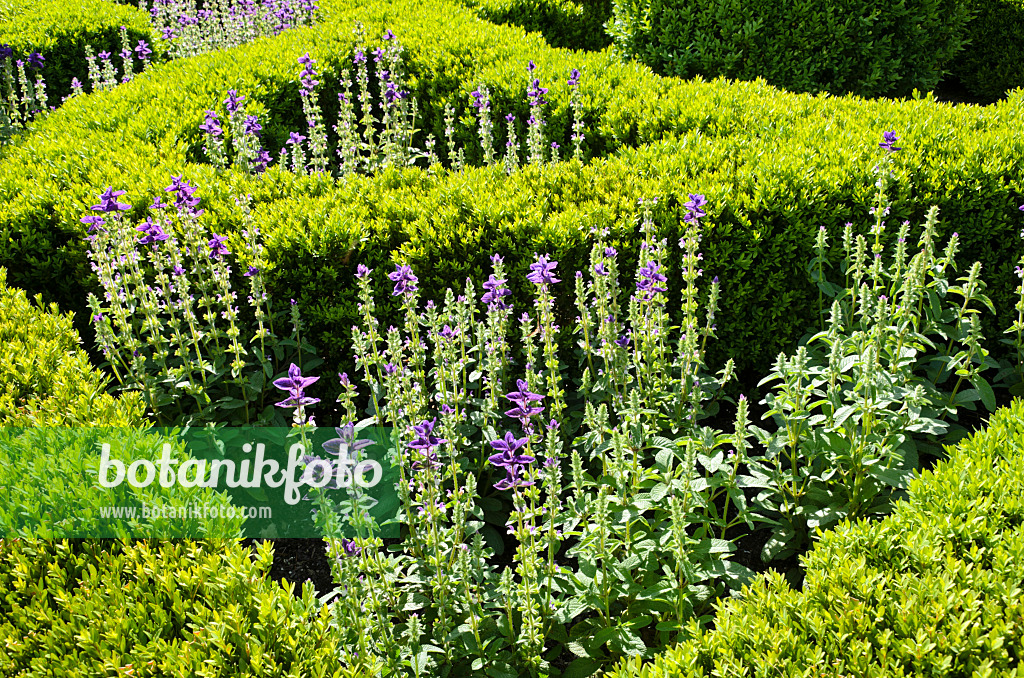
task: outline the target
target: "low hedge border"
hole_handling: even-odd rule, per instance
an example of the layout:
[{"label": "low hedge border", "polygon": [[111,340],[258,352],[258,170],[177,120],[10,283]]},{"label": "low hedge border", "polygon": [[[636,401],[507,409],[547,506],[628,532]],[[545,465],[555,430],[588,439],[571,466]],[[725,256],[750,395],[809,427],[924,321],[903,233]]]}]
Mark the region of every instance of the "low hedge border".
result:
[{"label": "low hedge border", "polygon": [[806,576],[802,591],[791,590],[781,575],[773,572],[745,587],[740,597],[720,605],[713,631],[702,632],[691,624],[691,638],[649,663],[626,661],[604,675],[610,678],[678,678],[684,676],[867,676],[922,675],[941,676],[1020,675],[1024,650],[1024,594],[1019,566],[1024,554],[1024,401],[1017,399],[993,415],[987,427],[949,450],[950,457],[912,482],[907,500],[896,504],[892,515],[880,522],[846,523],[825,534],[805,558]]},{"label": "low hedge border", "polygon": [[310,586],[304,587],[301,598],[267,578],[272,558],[269,544],[262,545],[255,560],[250,550],[236,541],[168,542],[0,540],[0,644],[6,649],[0,658],[0,674],[25,678],[64,676],[71,678],[107,675],[156,676],[182,678],[197,676],[288,678],[336,678],[356,676],[340,666],[330,610],[319,605]]}]

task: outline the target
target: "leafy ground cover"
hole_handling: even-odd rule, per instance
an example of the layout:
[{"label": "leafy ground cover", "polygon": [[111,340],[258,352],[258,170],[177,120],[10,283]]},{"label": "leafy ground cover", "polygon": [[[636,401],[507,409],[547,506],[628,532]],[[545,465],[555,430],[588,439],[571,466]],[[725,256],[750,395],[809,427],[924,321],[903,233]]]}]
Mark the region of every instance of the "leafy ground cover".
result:
[{"label": "leafy ground cover", "polygon": [[[32,673],[79,631],[59,623],[41,646],[16,640],[37,613],[82,620],[96,613],[84,592],[95,588],[130,611],[124,624],[91,646],[89,661],[104,669],[187,676],[202,664],[242,675],[585,676],[597,673],[707,671],[717,662],[803,662],[820,671],[839,649],[815,645],[799,622],[761,646],[740,632],[820,604],[808,627],[853,628],[832,604],[865,579],[920,569],[920,587],[901,586],[871,609],[878,613],[922,598],[947,609],[959,595],[990,596],[975,637],[915,620],[894,635],[866,640],[844,666],[862,676],[922,662],[924,629],[943,638],[935,670],[1013,670],[1021,649],[1018,622],[1000,612],[1018,527],[1010,494],[985,518],[1006,527],[972,537],[976,550],[942,538],[943,514],[960,515],[918,478],[1023,389],[1024,311],[1020,91],[991,107],[949,107],[927,97],[898,102],[793,95],[759,83],[663,79],[608,52],[572,54],[443,2],[428,20],[413,3],[348,3],[157,3],[148,10],[161,39],[139,75],[127,42],[120,74],[107,53],[87,68],[90,84],[47,113],[45,91],[7,51],[7,107],[11,137],[0,158],[2,261],[17,284],[76,309],[99,371],[71,386],[69,373],[88,367],[68,317],[33,307],[21,292],[4,289],[3,335],[21,348],[2,367],[4,421],[36,427],[5,431],[1,444],[10,478],[43,488],[49,472],[30,452],[47,434],[41,423],[287,427],[304,442],[316,427],[338,429],[323,454],[304,457],[315,522],[324,538],[320,601],[305,588],[297,601],[265,579],[270,555],[262,548],[254,570],[232,540],[224,578],[207,577],[218,559],[204,543],[184,547],[34,541],[75,525],[74,515],[40,532],[62,510],[101,503],[89,478],[91,430],[59,469],[76,477],[63,496],[22,491],[0,516],[12,555],[2,619],[14,670]],[[387,540],[354,487],[312,482],[355,458],[359,434],[376,425],[388,426],[401,531]],[[893,550],[927,494],[938,530],[917,560],[822,569],[862,534]],[[935,477],[958,478],[1002,455],[1014,469],[1019,405],[968,444]],[[62,580],[29,565],[45,551],[49,572],[72,562]],[[179,602],[184,594],[209,604],[188,613]],[[964,559],[986,562],[986,575],[972,576]],[[118,572],[134,571],[123,597]],[[187,639],[213,627],[211,643]],[[226,526],[201,524],[203,537]]]}]

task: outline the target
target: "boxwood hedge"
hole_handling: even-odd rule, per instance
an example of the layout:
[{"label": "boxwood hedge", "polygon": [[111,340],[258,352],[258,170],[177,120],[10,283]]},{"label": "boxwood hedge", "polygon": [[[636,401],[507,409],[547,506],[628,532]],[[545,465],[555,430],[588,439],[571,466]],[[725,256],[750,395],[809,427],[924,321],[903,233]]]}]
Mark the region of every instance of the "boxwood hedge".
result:
[{"label": "boxwood hedge", "polygon": [[680,678],[684,676],[806,676],[837,675],[873,677],[904,675],[957,676],[1019,676],[1024,645],[1024,600],[1020,567],[1024,554],[1024,405],[1019,398],[993,415],[988,426],[950,451],[950,458],[912,482],[907,500],[897,503],[893,514],[881,522],[846,523],[825,535],[805,558],[806,577],[801,591],[793,590],[777,572],[759,578],[743,590],[741,597],[721,604],[712,631],[702,632],[691,625],[693,637],[646,664],[636,660],[622,662],[607,678]]},{"label": "boxwood hedge", "polygon": [[339,665],[337,635],[330,629],[332,617],[327,608],[319,605],[310,586],[304,587],[301,598],[266,577],[273,557],[268,543],[260,547],[257,558],[236,541],[88,541],[0,540],[0,647],[0,674],[22,678],[116,676],[189,678],[199,676],[286,678],[335,678],[356,676]]},{"label": "boxwood hedge", "polygon": [[876,0],[848,0],[844,2],[822,2],[818,0],[715,0],[696,4],[679,0],[617,0],[609,30],[619,51],[667,75],[690,77],[698,74],[708,77],[723,76],[745,80],[762,77],[774,85],[796,92],[830,92],[837,95],[851,93],[861,96],[910,96],[914,90],[932,91],[963,47],[970,15],[969,0],[917,0],[913,2],[889,3]]},{"label": "boxwood hedge", "polygon": [[[97,486],[98,453],[101,443],[109,443],[111,456],[127,464],[136,459],[158,459],[166,438],[145,433],[144,406],[138,393],[115,398],[105,392],[108,379],[91,366],[68,315],[59,314],[55,304],[44,308],[38,297],[33,305],[23,292],[6,286],[6,271],[0,267],[0,371],[0,485],[6,489],[0,511],[0,535],[45,537],[82,536],[181,535],[240,536],[242,519],[199,516],[178,520],[168,516],[137,516],[119,522],[104,520],[100,512],[105,507],[169,506],[177,510],[196,504],[227,508],[231,505],[227,495],[204,488],[162,488],[157,483],[144,488],[131,488],[126,482],[109,489]],[[184,454],[179,443],[171,440],[178,457]]]},{"label": "boxwood hedge", "polygon": [[[377,269],[378,291],[387,293],[384,274],[398,258],[412,263],[426,291],[436,293],[470,275],[482,280],[491,250],[510,257],[516,303],[526,309],[529,291],[521,276],[535,252],[551,252],[565,272],[581,265],[592,226],[611,226],[628,256],[636,257],[636,200],[660,195],[656,218],[667,236],[676,237],[687,192],[706,194],[711,204],[704,247],[706,275],[723,281],[723,306],[713,362],[732,354],[742,368],[762,368],[797,339],[813,315],[813,293],[803,269],[818,225],[826,225],[836,242],[844,221],[866,230],[882,130],[896,129],[901,138],[892,221],[921,220],[930,204],[940,206],[943,234],[958,230],[964,245],[960,261],[980,260],[1000,317],[983,325],[990,338],[1010,324],[1020,204],[1024,193],[1020,129],[1024,91],[991,108],[951,107],[925,99],[902,103],[786,94],[762,83],[661,79],[642,67],[618,64],[610,54],[569,54],[517,29],[482,23],[463,7],[437,2],[437,11],[424,16],[416,2],[370,3],[353,7],[327,0],[324,24],[235,49],[163,65],[122,88],[69,102],[10,150],[0,164],[0,262],[22,288],[44,292],[67,308],[79,308],[90,283],[80,217],[108,184],[127,189],[137,219],[173,175],[185,174],[197,186],[218,232],[239,228],[230,190],[254,193],[255,218],[270,240],[272,293],[299,300],[329,363],[346,366],[350,328],[356,318],[352,274],[358,262]],[[549,92],[548,135],[569,142],[568,92],[563,78],[573,66],[582,69],[583,112],[587,125],[586,163],[528,168],[509,178],[494,167],[433,175],[415,168],[341,182],[273,170],[256,179],[202,164],[200,127],[205,109],[219,108],[227,89],[238,89],[264,120],[264,142],[274,153],[301,124],[296,59],[309,50],[329,86],[349,64],[354,20],[362,21],[372,36],[390,27],[406,47],[406,65],[421,111],[419,127],[443,137],[443,105],[454,102],[465,124],[460,137],[471,161],[479,158],[468,95],[481,81],[489,86],[497,111],[525,116],[526,62],[532,58]],[[337,94],[328,86],[320,98],[331,122]],[[561,319],[571,321],[568,295],[562,294]],[[383,306],[385,328],[394,307]]]},{"label": "boxwood hedge", "polygon": [[970,93],[987,101],[993,101],[1004,96],[1007,91],[1024,85],[1024,62],[1020,55],[1024,47],[1024,0],[971,0],[970,6],[975,15],[966,29],[970,44],[956,60],[951,69]]}]

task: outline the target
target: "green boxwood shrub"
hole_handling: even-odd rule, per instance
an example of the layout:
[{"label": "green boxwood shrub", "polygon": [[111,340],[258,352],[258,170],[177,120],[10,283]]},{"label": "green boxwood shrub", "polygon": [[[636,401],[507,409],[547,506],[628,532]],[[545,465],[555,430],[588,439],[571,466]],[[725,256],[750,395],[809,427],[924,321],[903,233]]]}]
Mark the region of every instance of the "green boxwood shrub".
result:
[{"label": "green boxwood shrub", "polygon": [[[49,106],[56,106],[72,92],[71,81],[76,77],[88,88],[88,71],[84,48],[90,44],[96,54],[105,50],[115,55],[122,50],[120,27],[126,26],[130,47],[134,48],[140,39],[146,40],[154,51],[151,59],[159,58],[163,48],[158,34],[152,29],[147,15],[135,7],[130,7],[105,0],[82,0],[71,3],[61,0],[34,0],[30,2],[13,2],[9,12],[0,14],[0,44],[10,44],[17,58],[23,58],[33,51],[42,53],[46,61],[41,72],[46,83]],[[120,69],[120,57],[114,56],[115,61]]]},{"label": "green boxwood shrub", "polygon": [[[723,282],[723,307],[712,362],[734,355],[740,368],[761,370],[798,338],[815,312],[816,297],[803,270],[819,224],[832,229],[834,244],[846,220],[866,229],[873,197],[872,174],[882,130],[894,129],[902,136],[892,224],[903,218],[920,222],[928,206],[939,205],[942,233],[959,230],[966,260],[980,259],[999,318],[986,317],[985,335],[994,339],[1011,321],[1015,255],[1024,182],[1018,162],[1024,145],[1018,133],[1024,96],[987,108],[950,107],[925,100],[905,102],[844,100],[783,93],[763,84],[665,80],[632,65],[617,64],[609,54],[567,54],[513,28],[483,24],[464,8],[439,2],[429,17],[409,2],[344,7],[330,0],[324,24],[231,50],[163,65],[117,90],[74,100],[42,122],[0,164],[0,262],[22,288],[43,291],[66,308],[80,308],[91,285],[80,218],[108,184],[126,189],[137,219],[174,176],[184,173],[196,186],[216,232],[236,232],[240,224],[229,189],[254,193],[255,219],[267,237],[276,297],[297,299],[329,364],[346,368],[351,327],[356,317],[352,274],[358,262],[376,268],[380,296],[390,291],[383,276],[396,258],[409,260],[429,295],[472,276],[482,281],[491,250],[509,256],[516,304],[528,309],[530,290],[521,277],[535,251],[554,254],[564,272],[581,265],[592,226],[615,228],[623,250],[635,257],[636,199],[661,196],[655,218],[669,236],[676,234],[687,192],[706,194],[711,204],[704,247],[706,273]],[[309,50],[331,84],[349,64],[353,21],[361,20],[372,35],[390,27],[406,47],[406,63],[420,107],[420,126],[442,138],[444,103],[456,103],[465,124],[459,140],[470,158],[479,153],[468,95],[482,81],[492,90],[496,112],[510,110],[525,118],[526,61],[533,58],[549,91],[548,134],[569,142],[568,92],[561,74],[580,67],[588,162],[524,170],[509,178],[496,168],[432,175],[415,169],[340,183],[273,170],[255,179],[202,164],[200,127],[205,109],[219,108],[228,89],[238,89],[264,121],[264,140],[272,152],[301,124],[295,59]],[[571,320],[570,295],[561,293],[561,317]],[[395,321],[394,308],[381,304],[383,326]],[[332,91],[321,98],[331,118]]]},{"label": "green boxwood shrub", "polygon": [[72,314],[60,314],[56,304],[44,307],[39,296],[33,305],[22,290],[9,288],[6,283],[7,271],[0,267],[0,344],[4,349],[0,354],[0,427],[109,426],[118,427],[141,426],[144,422],[144,406],[138,394],[128,394],[116,399],[105,392],[108,379],[92,367],[86,353],[81,350],[79,337],[72,326]]},{"label": "green boxwood shrub", "polygon": [[613,0],[464,0],[466,6],[475,10],[478,16],[491,22],[518,26],[529,32],[541,33],[549,44],[554,47],[581,50],[601,50],[611,45],[611,39],[604,27],[612,15]]},{"label": "green boxwood shrub", "polygon": [[993,101],[1005,96],[1008,90],[1024,86],[1024,62],[1020,55],[1024,47],[1024,0],[972,0],[970,6],[975,15],[967,27],[966,37],[970,40],[970,44],[954,62],[951,69],[970,93],[987,101]]},{"label": "green boxwood shrub", "polygon": [[900,3],[860,0],[841,2],[811,0],[762,1],[730,0],[696,3],[679,0],[617,0],[608,30],[621,53],[651,66],[657,73],[688,78],[697,75],[752,80],[760,76],[775,86],[798,92],[828,92],[838,95],[852,93],[863,97],[910,96],[913,90],[932,91],[961,49],[969,16],[968,0],[916,0]]},{"label": "green boxwood shrub", "polygon": [[266,577],[273,557],[268,543],[261,546],[254,561],[249,549],[232,540],[159,542],[4,540],[0,542],[0,628],[0,675],[28,678],[115,676],[192,678],[196,676],[290,678],[336,678],[355,675],[339,665],[337,643],[328,609],[319,605],[310,586],[304,587],[301,598]]},{"label": "green boxwood shrub", "polygon": [[646,665],[637,660],[623,662],[607,677],[675,678],[685,676],[783,676],[1018,675],[1024,643],[1024,608],[1020,569],[1024,551],[1024,402],[1019,398],[993,415],[987,428],[950,450],[950,458],[912,482],[907,501],[897,503],[893,515],[880,522],[847,523],[825,534],[805,559],[806,576],[801,592],[791,589],[781,575],[773,572],[744,587],[741,597],[722,604],[712,631],[689,630],[694,636]]}]

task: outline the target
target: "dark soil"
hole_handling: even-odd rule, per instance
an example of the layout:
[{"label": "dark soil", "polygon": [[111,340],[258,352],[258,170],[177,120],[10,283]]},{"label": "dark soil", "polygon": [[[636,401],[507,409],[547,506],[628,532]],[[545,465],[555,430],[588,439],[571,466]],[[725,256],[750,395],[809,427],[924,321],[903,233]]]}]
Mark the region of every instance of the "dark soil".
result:
[{"label": "dark soil", "polygon": [[[273,563],[269,575],[270,579],[281,582],[286,586],[293,586],[292,593],[300,597],[303,584],[308,581],[312,584],[318,596],[322,596],[335,589],[326,550],[326,542],[322,539],[311,538],[309,539],[270,539],[274,550]],[[241,543],[255,549],[256,542],[264,540],[246,539]]]}]

